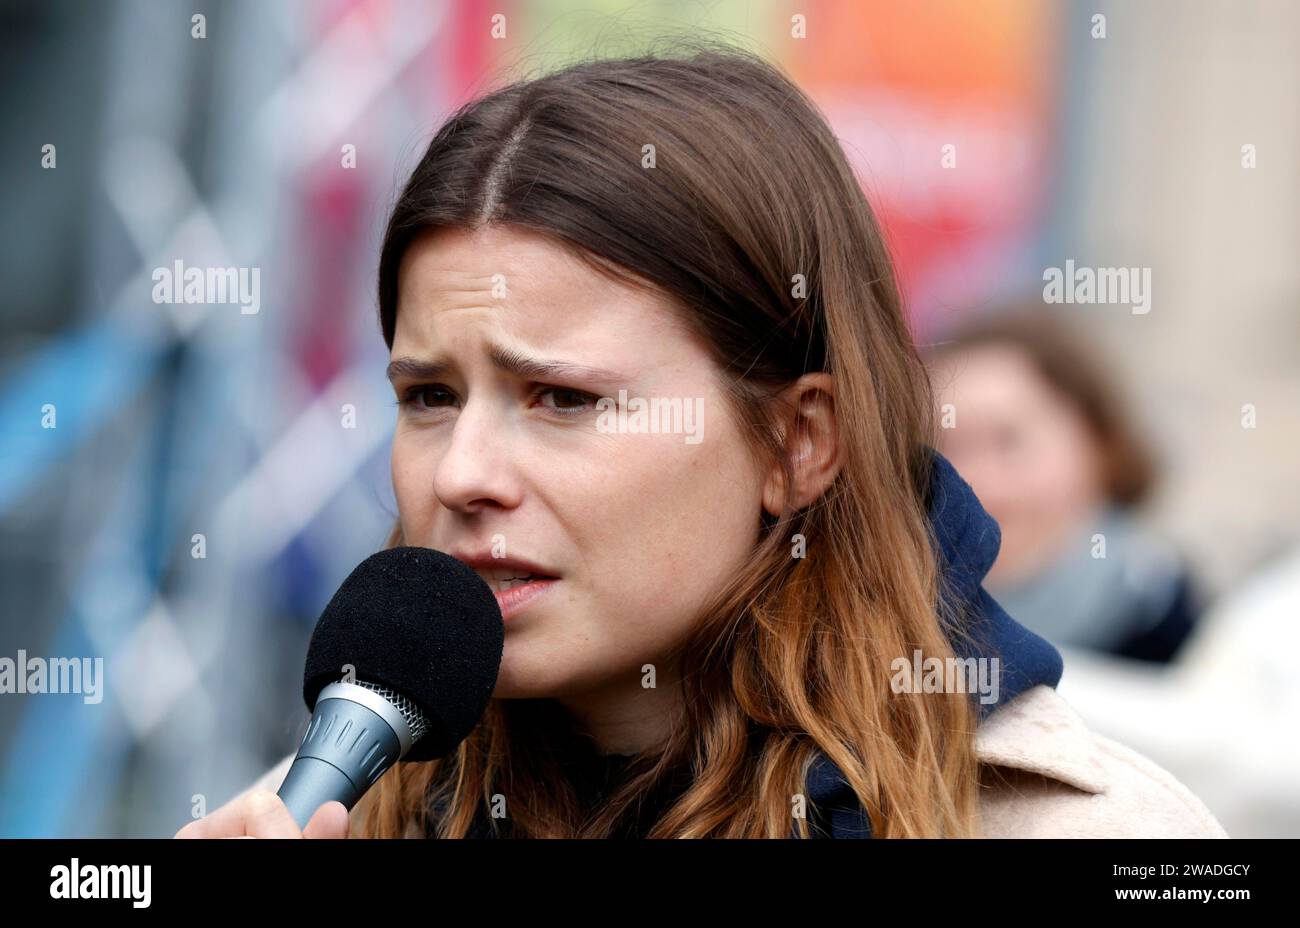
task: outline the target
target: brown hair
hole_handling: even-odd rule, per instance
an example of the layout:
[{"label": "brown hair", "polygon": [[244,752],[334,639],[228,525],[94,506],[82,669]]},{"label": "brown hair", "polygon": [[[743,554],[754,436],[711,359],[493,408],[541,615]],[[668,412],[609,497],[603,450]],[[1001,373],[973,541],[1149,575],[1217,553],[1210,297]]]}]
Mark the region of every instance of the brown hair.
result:
[{"label": "brown hair", "polygon": [[1003,345],[1019,350],[1026,356],[1044,382],[1077,410],[1093,438],[1101,465],[1102,486],[1110,501],[1123,505],[1137,505],[1147,497],[1154,481],[1154,467],[1149,451],[1127,415],[1114,386],[1114,377],[1097,350],[1077,329],[1058,314],[1047,311],[1041,303],[1028,299],[982,313],[947,333],[930,354],[934,359],[950,356],[975,347]]},{"label": "brown hair", "polygon": [[[814,504],[762,523],[749,569],[726,584],[673,655],[684,669],[684,712],[663,750],[636,758],[621,782],[591,815],[580,806],[555,753],[572,735],[550,700],[493,700],[482,722],[452,755],[434,762],[396,764],[354,811],[358,835],[464,837],[494,792],[509,792],[511,836],[609,836],[651,791],[684,769],[689,785],[652,826],[652,837],[786,837],[809,828],[790,808],[818,748],[841,770],[869,815],[874,836],[966,836],[975,832],[977,768],[973,749],[974,707],[964,694],[893,694],[890,661],[915,651],[942,659],[955,653],[937,607],[940,582],[925,501],[934,431],[930,385],[904,320],[890,260],[876,220],[829,126],[806,96],[776,68],[749,52],[705,42],[680,53],[591,61],[501,88],[462,107],[439,129],[392,210],[379,265],[379,310],[384,339],[393,346],[400,261],[412,239],[430,229],[504,223],[549,235],[603,273],[671,295],[685,320],[710,345],[736,414],[762,458],[789,468],[769,400],[778,389],[810,370],[833,374],[843,465],[830,490]],[[791,537],[806,539],[806,557],[791,557]],[[402,544],[400,520],[388,544]],[[654,168],[643,160],[654,145]]]}]

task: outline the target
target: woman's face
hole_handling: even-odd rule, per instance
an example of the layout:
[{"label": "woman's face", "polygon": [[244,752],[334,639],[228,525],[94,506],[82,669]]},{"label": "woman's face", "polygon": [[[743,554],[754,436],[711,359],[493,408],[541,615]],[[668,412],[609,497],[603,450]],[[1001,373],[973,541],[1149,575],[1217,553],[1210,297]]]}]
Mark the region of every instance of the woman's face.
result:
[{"label": "woman's face", "polygon": [[1002,542],[999,557],[989,575],[990,581],[1014,583],[1037,571],[1069,544],[1084,545],[1091,532],[1079,528],[1104,500],[1099,452],[1082,415],[1040,376],[1027,352],[1012,344],[982,344],[952,352],[937,363],[934,379],[939,404],[953,408],[956,426],[940,432],[940,449],[970,484],[985,507],[1001,526]]},{"label": "woman's face", "polygon": [[[586,697],[611,687],[640,688],[644,664],[654,664],[663,683],[662,655],[692,626],[703,603],[745,563],[758,537],[763,478],[727,411],[715,367],[699,342],[677,323],[666,299],[613,283],[543,236],[515,228],[491,227],[476,234],[453,228],[429,233],[409,246],[402,265],[390,376],[400,405],[392,450],[392,474],[405,544],[439,549],[465,560],[480,554],[479,574],[523,575],[516,558],[558,579],[506,617],[504,654],[495,696],[507,698]],[[624,389],[628,401],[676,399],[697,418],[680,420],[679,433],[619,431],[612,414],[602,419],[597,397],[619,397]],[[443,366],[421,374],[401,359]]]}]

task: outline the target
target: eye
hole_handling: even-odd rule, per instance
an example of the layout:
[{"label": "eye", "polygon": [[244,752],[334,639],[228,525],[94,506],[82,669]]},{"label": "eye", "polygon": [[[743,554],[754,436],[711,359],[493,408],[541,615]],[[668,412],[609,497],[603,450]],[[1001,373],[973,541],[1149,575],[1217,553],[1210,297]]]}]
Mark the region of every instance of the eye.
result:
[{"label": "eye", "polygon": [[[579,390],[557,387],[547,387],[540,390],[537,395],[542,398],[541,405],[559,414],[571,416],[585,412],[589,406],[593,406],[597,400],[595,396]],[[547,402],[546,397],[550,397],[551,401]]]},{"label": "eye", "polygon": [[412,407],[416,409],[428,409],[441,407],[455,402],[456,397],[452,392],[439,385],[425,385],[414,385],[404,392],[401,405]]}]

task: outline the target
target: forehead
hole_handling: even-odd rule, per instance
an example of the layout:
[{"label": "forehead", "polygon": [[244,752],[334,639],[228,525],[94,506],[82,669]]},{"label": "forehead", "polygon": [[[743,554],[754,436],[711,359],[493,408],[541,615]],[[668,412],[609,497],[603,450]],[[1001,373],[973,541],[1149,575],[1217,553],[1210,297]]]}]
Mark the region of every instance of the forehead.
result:
[{"label": "forehead", "polygon": [[979,343],[952,351],[937,369],[936,382],[945,397],[973,409],[986,410],[1001,409],[1014,416],[1024,418],[1032,411],[1054,409],[1062,399],[1041,374],[1027,350],[1011,342],[994,341]]},{"label": "forehead", "polygon": [[598,347],[605,352],[622,342],[628,355],[643,353],[648,338],[659,343],[686,335],[671,299],[664,294],[618,282],[592,268],[569,249],[542,234],[514,227],[491,226],[477,230],[454,228],[429,231],[412,242],[402,259],[393,352],[432,348],[439,339],[468,324],[493,329],[535,348],[560,345],[573,350]]}]

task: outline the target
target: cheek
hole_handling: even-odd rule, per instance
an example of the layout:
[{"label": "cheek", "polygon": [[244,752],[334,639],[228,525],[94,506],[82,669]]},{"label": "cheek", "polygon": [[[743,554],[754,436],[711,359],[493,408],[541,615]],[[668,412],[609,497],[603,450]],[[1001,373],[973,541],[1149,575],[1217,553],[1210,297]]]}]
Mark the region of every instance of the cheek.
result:
[{"label": "cheek", "polygon": [[1037,436],[1025,467],[1018,469],[1017,486],[1008,490],[1005,511],[997,514],[1008,516],[1008,529],[1033,537],[1045,537],[1061,526],[1072,523],[1096,504],[1096,453],[1088,434],[1068,419],[1058,418],[1046,422]]},{"label": "cheek", "polygon": [[432,491],[432,476],[435,472],[436,456],[412,436],[404,434],[400,429],[394,436],[390,464],[393,489],[404,534],[411,539],[427,536],[433,517],[433,503],[436,499]]},{"label": "cheek", "polygon": [[700,608],[736,571],[753,548],[759,521],[761,485],[746,455],[740,453],[738,437],[719,434],[713,444],[688,445],[670,436],[620,436],[621,448],[608,473],[612,482],[591,495],[585,518],[591,531],[583,543],[589,561],[598,617],[624,632],[623,640],[663,646],[681,635],[696,618]]},{"label": "cheek", "polygon": [[1076,417],[1061,415],[1047,421],[1043,426],[1036,465],[1043,489],[1067,500],[1074,500],[1090,492],[1097,465],[1096,452],[1093,442],[1084,425]]},{"label": "cheek", "polygon": [[534,504],[547,540],[558,540],[570,568],[564,593],[532,622],[507,631],[498,696],[529,697],[604,685],[614,679],[637,679],[646,664],[657,665],[696,623],[701,609],[753,548],[758,524],[760,491],[737,456],[708,442],[686,447],[671,436],[610,435],[578,452],[530,457],[528,471]]}]

